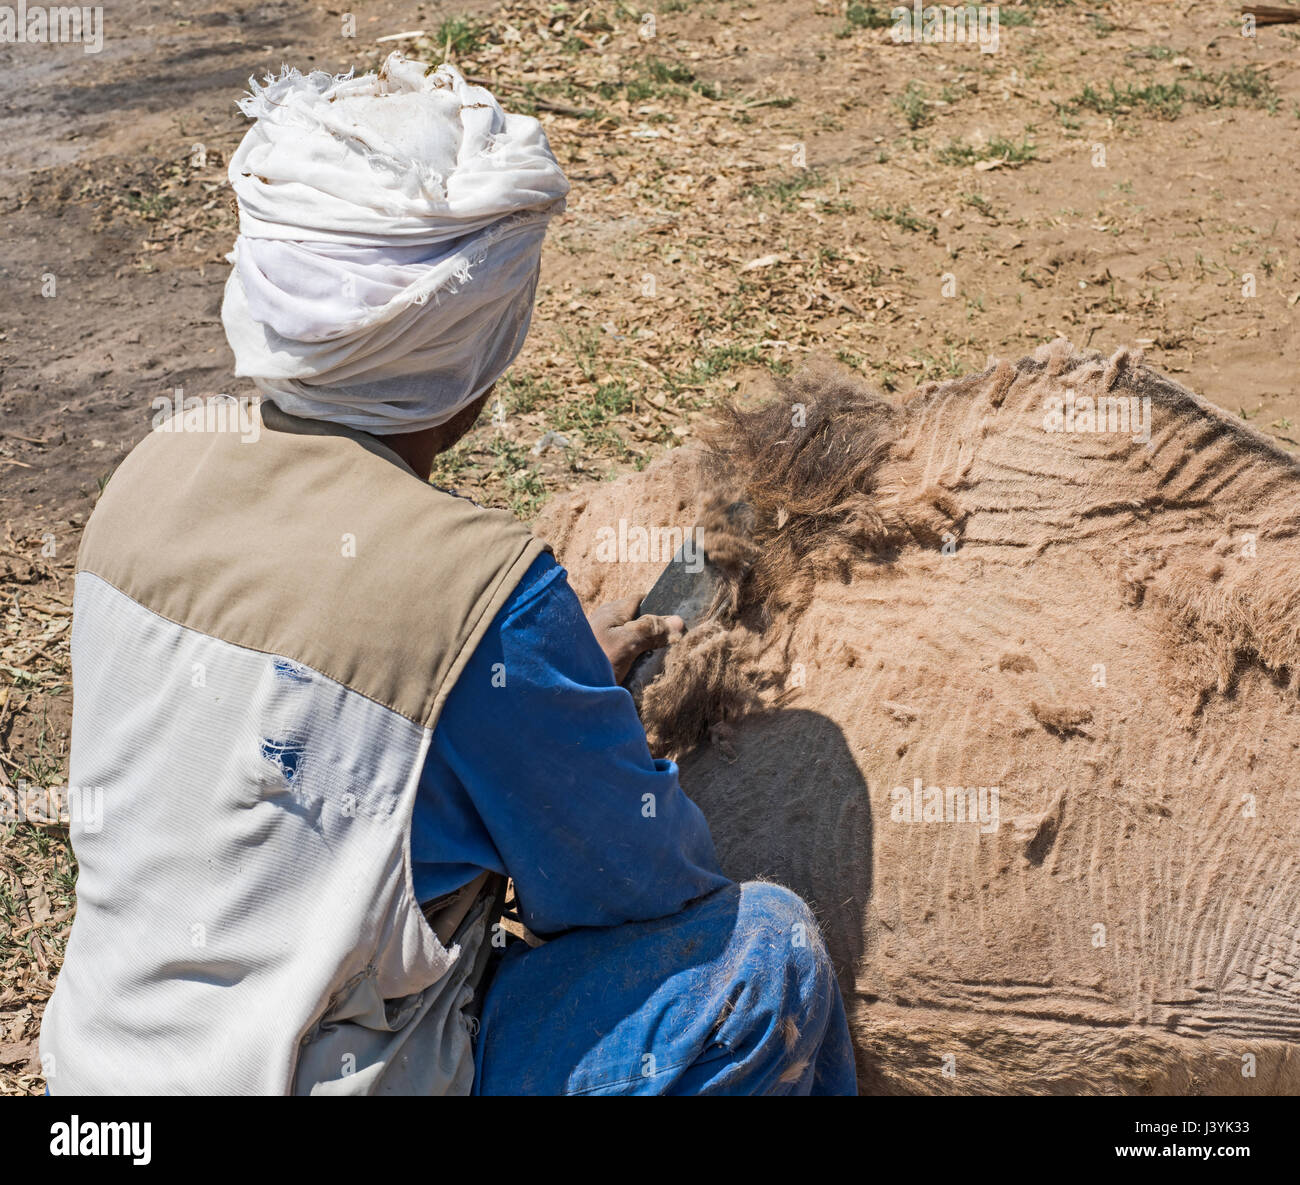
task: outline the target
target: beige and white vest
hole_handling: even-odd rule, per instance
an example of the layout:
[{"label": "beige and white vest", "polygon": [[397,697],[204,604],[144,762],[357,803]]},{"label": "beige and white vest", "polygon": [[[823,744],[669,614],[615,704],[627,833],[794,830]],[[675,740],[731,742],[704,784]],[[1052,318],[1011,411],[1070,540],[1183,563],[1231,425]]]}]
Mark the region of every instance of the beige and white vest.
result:
[{"label": "beige and white vest", "polygon": [[294,419],[263,403],[257,438],[175,419],[151,434],[115,472],[86,528],[78,560],[72,639],[74,703],[69,784],[77,795],[102,791],[102,827],[73,820],[72,841],[80,865],[76,914],[62,971],[44,1019],[41,1048],[51,1093],[467,1093],[473,1072],[467,1005],[486,949],[492,894],[464,893],[429,924],[413,894],[408,835],[418,779],[442,705],[484,632],[543,546],[510,517],[436,490],[373,438],[346,429]]}]

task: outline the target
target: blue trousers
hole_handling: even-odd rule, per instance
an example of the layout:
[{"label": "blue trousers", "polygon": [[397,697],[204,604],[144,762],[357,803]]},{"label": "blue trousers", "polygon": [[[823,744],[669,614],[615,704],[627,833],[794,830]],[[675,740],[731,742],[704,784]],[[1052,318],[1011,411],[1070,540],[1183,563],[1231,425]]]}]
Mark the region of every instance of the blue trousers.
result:
[{"label": "blue trousers", "polygon": [[781,886],[757,882],[723,888],[674,916],[610,928],[571,931],[534,950],[519,942],[506,951],[486,989],[476,1044],[475,1093],[487,1095],[577,1094],[722,1095],[856,1093],[854,1061],[843,1004],[833,970],[814,919],[802,900]]}]

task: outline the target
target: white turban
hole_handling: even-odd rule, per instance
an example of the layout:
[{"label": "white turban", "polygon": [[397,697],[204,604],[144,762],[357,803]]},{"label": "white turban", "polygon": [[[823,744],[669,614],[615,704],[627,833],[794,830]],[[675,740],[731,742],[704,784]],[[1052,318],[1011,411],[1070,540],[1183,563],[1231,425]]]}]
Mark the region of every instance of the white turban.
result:
[{"label": "white turban", "polygon": [[381,434],[414,431],[444,423],[489,388],[513,361],[529,329],[545,226],[563,207],[568,185],[537,119],[504,112],[489,90],[468,84],[450,64],[425,75],[426,65],[391,54],[378,74],[356,78],[285,70],[239,102],[244,114],[256,120],[231,159],[229,174],[241,216],[221,315],[240,376],[249,378],[285,412]]}]

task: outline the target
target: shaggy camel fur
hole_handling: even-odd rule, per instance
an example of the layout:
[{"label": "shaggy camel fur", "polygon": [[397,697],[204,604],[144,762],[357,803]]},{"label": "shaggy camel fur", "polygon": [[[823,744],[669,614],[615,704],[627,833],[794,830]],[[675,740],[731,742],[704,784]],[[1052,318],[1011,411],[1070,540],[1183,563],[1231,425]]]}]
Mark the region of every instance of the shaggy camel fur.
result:
[{"label": "shaggy camel fur", "polygon": [[[732,576],[715,618],[677,645],[641,706],[654,751],[679,757],[685,786],[708,814],[725,869],[736,878],[769,877],[791,885],[815,906],[840,970],[866,1091],[1276,1093],[1300,1090],[1300,469],[1265,437],[1120,351],[1108,359],[1056,342],[1034,356],[885,402],[847,373],[806,372],[760,409],[728,411],[703,450],[680,450],[641,474],[555,501],[538,522],[588,603],[645,591],[662,565],[654,555],[611,564],[600,539],[698,524]],[[720,528],[720,508],[740,498],[753,507],[751,529],[740,539]]]}]

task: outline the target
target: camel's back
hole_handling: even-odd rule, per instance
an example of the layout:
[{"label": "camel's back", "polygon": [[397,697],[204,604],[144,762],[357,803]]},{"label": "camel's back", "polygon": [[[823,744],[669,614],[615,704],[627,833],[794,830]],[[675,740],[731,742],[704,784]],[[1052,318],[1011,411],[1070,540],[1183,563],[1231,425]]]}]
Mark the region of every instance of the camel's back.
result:
[{"label": "camel's back", "polygon": [[[697,646],[729,644],[765,712],[722,727],[682,764],[684,781],[709,818],[727,872],[780,879],[815,903],[842,971],[866,1086],[881,1090],[1265,1092],[1300,1089],[1300,971],[1293,920],[1300,912],[1300,817],[1294,808],[1300,777],[1300,633],[1300,469],[1255,434],[1128,358],[1086,359],[1055,349],[1036,360],[921,392],[898,410],[893,447],[863,507],[905,520],[924,509],[927,528],[852,565],[851,579],[819,579],[804,609],[780,614],[758,639],[741,627]],[[585,540],[602,520],[691,518],[699,485],[696,461],[686,456],[547,518],[577,588],[598,584],[603,596],[638,591],[646,572],[584,560]],[[646,700],[652,736],[696,669],[688,647],[668,664],[673,697]],[[935,501],[947,507],[951,523],[933,525]],[[1073,408],[1070,430],[1046,418]]]}]

